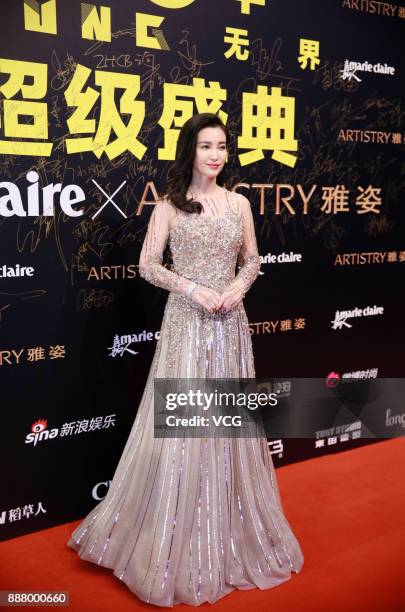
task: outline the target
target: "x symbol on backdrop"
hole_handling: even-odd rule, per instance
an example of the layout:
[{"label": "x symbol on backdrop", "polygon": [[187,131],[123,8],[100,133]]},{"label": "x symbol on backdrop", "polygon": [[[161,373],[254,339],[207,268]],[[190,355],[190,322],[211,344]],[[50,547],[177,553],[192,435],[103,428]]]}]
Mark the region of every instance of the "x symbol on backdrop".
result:
[{"label": "x symbol on backdrop", "polygon": [[93,220],[104,208],[110,201],[115,207],[124,217],[125,218],[127,218],[127,216],[115,203],[112,198],[113,198],[124,185],[126,182],[126,180],[122,182],[122,183],[115,191],[111,196],[108,196],[108,195],[94,179],[92,179],[93,184],[94,183],[107,199],[105,203],[102,206],[92,217]]}]

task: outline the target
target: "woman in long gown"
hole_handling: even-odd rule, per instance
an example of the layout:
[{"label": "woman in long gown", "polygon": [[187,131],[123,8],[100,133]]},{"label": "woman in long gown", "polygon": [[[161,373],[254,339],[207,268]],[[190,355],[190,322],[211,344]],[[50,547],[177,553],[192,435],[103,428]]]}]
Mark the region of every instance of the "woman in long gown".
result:
[{"label": "woman in long gown", "polygon": [[[89,513],[73,532],[67,544],[83,559],[111,569],[142,601],[171,608],[178,602],[196,606],[206,601],[213,603],[235,589],[271,588],[287,580],[303,567],[303,553],[283,512],[274,467],[266,438],[236,438],[154,437],[154,378],[255,378],[255,370],[248,322],[242,299],[259,274],[260,263],[251,208],[247,198],[221,186],[229,139],[227,128],[216,114],[203,113],[190,118],[180,131],[172,172],[166,186],[166,194],[154,207],[140,256],[139,271],[144,279],[169,291],[160,333],[144,391],[135,420],[106,497]],[[173,272],[161,264],[166,244],[170,246],[173,259]]]}]

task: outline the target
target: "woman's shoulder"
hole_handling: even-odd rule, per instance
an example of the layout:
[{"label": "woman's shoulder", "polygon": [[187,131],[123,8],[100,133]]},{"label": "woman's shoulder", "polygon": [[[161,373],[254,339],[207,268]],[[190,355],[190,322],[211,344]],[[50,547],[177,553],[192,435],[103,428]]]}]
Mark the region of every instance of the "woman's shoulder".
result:
[{"label": "woman's shoulder", "polygon": [[177,214],[177,208],[170,200],[167,195],[162,195],[155,201],[155,205],[158,209],[160,214],[167,216],[171,219]]},{"label": "woman's shoulder", "polygon": [[173,207],[173,205],[167,195],[159,195],[157,200],[155,200],[155,204],[165,208]]},{"label": "woman's shoulder", "polygon": [[238,212],[243,212],[251,208],[251,205],[249,200],[246,196],[239,192],[232,190],[233,191],[225,190],[227,191],[231,194],[234,201],[236,205]]},{"label": "woman's shoulder", "polygon": [[243,194],[239,192],[235,192],[242,206],[249,206],[250,208],[250,200]]}]

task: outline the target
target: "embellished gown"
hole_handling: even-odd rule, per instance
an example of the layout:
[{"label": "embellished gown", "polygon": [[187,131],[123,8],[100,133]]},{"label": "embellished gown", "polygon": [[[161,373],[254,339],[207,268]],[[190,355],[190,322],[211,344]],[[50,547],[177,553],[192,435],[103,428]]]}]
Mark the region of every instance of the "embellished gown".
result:
[{"label": "embellished gown", "polygon": [[[136,417],[106,497],[86,516],[73,532],[67,544],[83,559],[107,568],[143,601],[167,608],[182,602],[196,607],[206,601],[213,603],[235,589],[270,588],[290,579],[292,572],[300,572],[304,561],[300,546],[284,514],[271,455],[266,438],[154,438],[154,378],[255,378],[255,370],[248,322],[243,302],[227,313],[210,313],[185,294],[192,281],[221,293],[226,288],[247,291],[259,273],[260,263],[250,202],[245,196],[218,187],[214,196],[197,197],[203,208],[202,214],[181,212],[166,199],[159,201],[152,212],[139,261],[140,275],[148,281],[169,291],[159,338]],[[168,242],[173,258],[173,272],[162,265],[163,253]]]}]

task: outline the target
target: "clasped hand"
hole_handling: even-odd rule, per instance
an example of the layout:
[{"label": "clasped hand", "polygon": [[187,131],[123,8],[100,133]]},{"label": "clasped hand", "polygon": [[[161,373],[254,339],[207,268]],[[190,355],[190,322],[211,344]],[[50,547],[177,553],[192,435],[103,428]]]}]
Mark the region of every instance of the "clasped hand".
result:
[{"label": "clasped hand", "polygon": [[243,289],[231,288],[226,289],[220,294],[216,291],[210,288],[202,286],[197,286],[192,293],[192,299],[203,307],[212,314],[215,313],[224,313],[229,311],[236,307],[240,303],[242,302],[244,295]]}]

